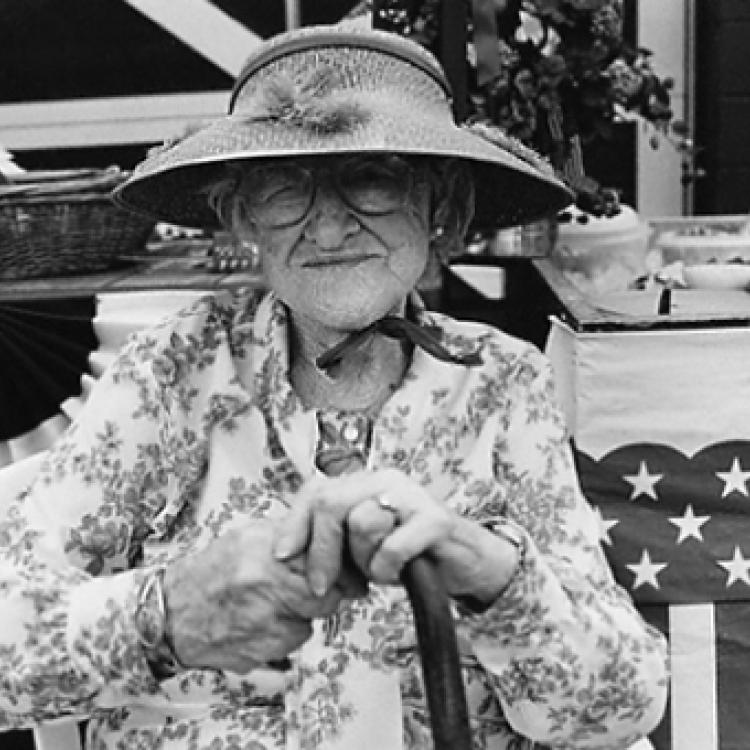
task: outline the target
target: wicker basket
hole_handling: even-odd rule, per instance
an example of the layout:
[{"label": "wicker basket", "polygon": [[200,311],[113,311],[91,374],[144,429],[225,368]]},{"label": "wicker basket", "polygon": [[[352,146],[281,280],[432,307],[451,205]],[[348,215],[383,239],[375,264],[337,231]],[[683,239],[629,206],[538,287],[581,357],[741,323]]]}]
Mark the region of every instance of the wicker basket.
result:
[{"label": "wicker basket", "polygon": [[94,173],[90,169],[72,177],[70,172],[52,173],[42,173],[36,182],[32,173],[25,175],[22,183],[0,186],[0,279],[10,280],[77,275],[108,270],[122,263],[119,256],[131,254],[142,248],[154,228],[154,221],[121,209],[113,203],[109,196],[111,189],[125,177],[124,172],[110,170]]}]

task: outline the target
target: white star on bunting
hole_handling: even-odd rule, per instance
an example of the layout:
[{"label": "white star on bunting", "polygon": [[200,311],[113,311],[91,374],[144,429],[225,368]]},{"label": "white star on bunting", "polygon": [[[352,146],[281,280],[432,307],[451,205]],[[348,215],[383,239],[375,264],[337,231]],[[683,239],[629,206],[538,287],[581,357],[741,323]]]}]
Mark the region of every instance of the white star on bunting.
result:
[{"label": "white star on bunting", "polygon": [[599,507],[594,507],[593,509],[596,516],[599,533],[599,540],[612,547],[613,543],[611,538],[609,535],[609,530],[619,523],[619,519],[605,519],[603,516]]},{"label": "white star on bunting", "polygon": [[750,586],[750,576],[749,572],[750,566],[750,562],[744,558],[742,552],[738,546],[735,546],[732,560],[718,560],[717,564],[724,568],[729,574],[726,583],[727,588],[737,581],[741,581]]},{"label": "white star on bunting", "polygon": [[651,561],[649,553],[647,549],[643,549],[640,561],[636,564],[627,564],[627,566],[635,576],[635,580],[631,588],[635,589],[642,585],[648,584],[657,590],[661,587],[657,579],[658,574],[662,572],[667,566],[667,563],[655,563]]},{"label": "white star on bunting", "polygon": [[679,533],[676,544],[680,544],[688,538],[692,537],[702,542],[701,526],[710,520],[710,516],[694,516],[692,505],[688,504],[682,517],[668,517],[669,522],[678,527]]},{"label": "white star on bunting", "polygon": [[633,488],[629,499],[634,500],[642,494],[646,495],[654,500],[658,500],[655,488],[655,484],[661,480],[663,476],[662,474],[650,474],[647,465],[645,461],[641,461],[639,468],[638,473],[633,475],[623,475],[623,479],[632,485]]},{"label": "white star on bunting", "polygon": [[748,497],[748,492],[746,483],[750,477],[750,471],[744,471],[741,466],[738,458],[734,457],[730,470],[725,472],[715,472],[717,476],[724,482],[724,487],[721,498],[726,497],[734,491],[736,491]]}]

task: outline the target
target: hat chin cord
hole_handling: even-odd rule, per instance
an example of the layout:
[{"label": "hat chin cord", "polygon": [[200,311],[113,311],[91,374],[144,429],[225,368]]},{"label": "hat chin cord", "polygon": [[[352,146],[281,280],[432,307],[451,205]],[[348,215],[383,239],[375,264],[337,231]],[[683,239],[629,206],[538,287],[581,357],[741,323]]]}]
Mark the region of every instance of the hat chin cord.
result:
[{"label": "hat chin cord", "polygon": [[399,316],[385,316],[359,331],[352,332],[340,342],[325,352],[316,359],[315,366],[332,377],[347,353],[360,347],[373,335],[378,334],[408,343],[422,349],[432,356],[441,361],[464,366],[476,366],[482,364],[482,359],[478,351],[463,353],[451,353],[440,341],[442,330],[437,326],[428,326],[419,324]]}]

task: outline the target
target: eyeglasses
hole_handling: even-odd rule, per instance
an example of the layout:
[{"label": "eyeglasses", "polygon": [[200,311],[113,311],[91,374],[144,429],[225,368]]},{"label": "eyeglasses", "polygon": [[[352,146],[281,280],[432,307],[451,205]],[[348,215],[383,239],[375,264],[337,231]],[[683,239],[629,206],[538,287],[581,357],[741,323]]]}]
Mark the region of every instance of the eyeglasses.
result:
[{"label": "eyeglasses", "polygon": [[243,185],[247,198],[247,204],[255,220],[264,226],[275,228],[289,227],[302,221],[308,214],[314,202],[318,185],[325,179],[347,206],[355,213],[370,216],[382,216],[404,206],[411,194],[417,179],[417,169],[405,159],[394,155],[374,157],[355,157],[338,160],[331,166],[303,166],[295,163],[257,166]]}]

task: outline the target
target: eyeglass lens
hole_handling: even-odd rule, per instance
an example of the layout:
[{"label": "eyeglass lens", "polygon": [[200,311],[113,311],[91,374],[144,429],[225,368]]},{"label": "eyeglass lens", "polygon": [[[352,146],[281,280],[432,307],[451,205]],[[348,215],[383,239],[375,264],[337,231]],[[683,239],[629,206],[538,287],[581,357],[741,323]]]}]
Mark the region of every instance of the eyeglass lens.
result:
[{"label": "eyeglass lens", "polygon": [[316,188],[326,174],[329,183],[348,206],[356,212],[367,215],[383,215],[403,206],[411,191],[414,183],[414,168],[405,160],[394,155],[382,158],[345,159],[333,168],[306,167],[292,164],[259,166],[254,170],[249,186],[249,207],[256,219],[267,226],[279,227],[290,226],[299,222],[307,215],[314,201]]}]

